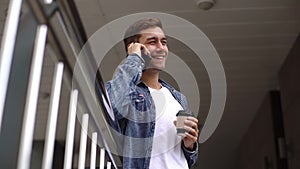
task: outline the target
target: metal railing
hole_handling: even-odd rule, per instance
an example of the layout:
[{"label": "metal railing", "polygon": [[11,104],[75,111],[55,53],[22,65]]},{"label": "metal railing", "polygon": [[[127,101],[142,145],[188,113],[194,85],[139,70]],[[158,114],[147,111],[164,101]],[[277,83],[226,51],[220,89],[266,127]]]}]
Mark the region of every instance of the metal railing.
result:
[{"label": "metal railing", "polygon": [[[9,8],[6,26],[2,42],[1,55],[1,73],[0,122],[0,159],[1,169],[10,168],[27,169],[31,168],[32,160],[31,158],[34,139],[34,128],[36,124],[36,117],[41,81],[41,75],[46,46],[50,46],[48,50],[52,50],[55,55],[55,65],[53,77],[43,151],[43,157],[41,162],[41,168],[46,169],[53,168],[55,150],[57,125],[59,110],[60,98],[63,82],[67,84],[70,95],[68,117],[66,121],[66,134],[62,168],[66,169],[75,168],[83,169],[87,167],[92,168],[96,168],[97,164],[99,169],[108,168],[118,168],[122,165],[119,157],[111,153],[113,147],[107,144],[114,145],[114,140],[108,129],[103,132],[103,128],[109,127],[105,119],[105,114],[112,110],[104,105],[109,105],[101,74],[97,73],[95,81],[91,80],[92,72],[89,72],[88,67],[94,66],[93,56],[81,63],[77,63],[77,57],[81,48],[87,40],[83,27],[79,18],[74,18],[79,16],[77,12],[73,1],[44,1],[32,0],[24,1],[23,4],[27,10],[19,24],[19,17],[10,17],[14,14],[20,14],[22,1],[12,0]],[[80,135],[78,166],[74,165],[74,146],[76,122],[76,115],[81,123],[77,123],[80,127],[81,132]],[[78,79],[73,76],[73,71],[76,64],[80,65],[79,73],[83,74],[84,79]],[[91,144],[91,152],[87,152],[87,144],[88,138]],[[96,97],[94,91],[96,82],[98,92],[101,97]],[[87,159],[87,154],[90,158],[90,162],[86,165]],[[14,86],[18,87],[18,93],[15,92]],[[100,161],[96,161],[98,155]],[[97,147],[100,153],[97,154]],[[9,36],[13,34],[17,36]]]}]

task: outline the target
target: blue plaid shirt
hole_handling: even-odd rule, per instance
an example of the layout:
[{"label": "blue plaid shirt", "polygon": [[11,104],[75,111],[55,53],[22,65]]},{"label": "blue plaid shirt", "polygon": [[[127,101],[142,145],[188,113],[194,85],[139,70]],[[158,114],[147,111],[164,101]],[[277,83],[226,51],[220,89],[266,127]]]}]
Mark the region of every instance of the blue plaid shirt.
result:
[{"label": "blue plaid shirt", "polygon": [[[152,146],[155,126],[155,109],[154,102],[146,85],[141,80],[142,72],[144,65],[143,61],[137,54],[131,54],[126,59],[124,63],[119,66],[117,71],[112,80],[106,83],[106,87],[112,106],[115,118],[109,118],[110,124],[118,134],[114,134],[117,145],[118,152],[123,158],[123,168],[130,169],[148,169],[150,163]],[[185,96],[176,90],[164,81],[160,80],[162,86],[166,87],[185,110],[188,110],[188,105]],[[192,151],[186,149],[182,142],[181,146],[188,164],[190,166],[196,162],[198,155],[198,146],[195,142],[195,149]]]}]

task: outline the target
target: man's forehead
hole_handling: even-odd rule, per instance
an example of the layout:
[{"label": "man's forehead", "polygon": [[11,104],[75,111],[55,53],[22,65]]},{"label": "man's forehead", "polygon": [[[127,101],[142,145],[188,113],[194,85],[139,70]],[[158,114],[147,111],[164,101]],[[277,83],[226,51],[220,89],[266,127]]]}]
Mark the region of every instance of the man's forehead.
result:
[{"label": "man's forehead", "polygon": [[165,38],[165,35],[163,31],[158,27],[154,27],[156,28],[150,28],[143,30],[140,32],[141,36],[145,37],[149,38],[147,37],[152,37]]}]

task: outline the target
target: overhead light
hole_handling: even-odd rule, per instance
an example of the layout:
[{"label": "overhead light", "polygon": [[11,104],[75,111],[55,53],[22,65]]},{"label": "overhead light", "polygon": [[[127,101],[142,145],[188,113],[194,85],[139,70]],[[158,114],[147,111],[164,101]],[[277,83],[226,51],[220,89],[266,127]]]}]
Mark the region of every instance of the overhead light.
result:
[{"label": "overhead light", "polygon": [[203,10],[208,10],[214,6],[216,2],[214,1],[216,0],[197,0],[196,2],[198,7]]}]

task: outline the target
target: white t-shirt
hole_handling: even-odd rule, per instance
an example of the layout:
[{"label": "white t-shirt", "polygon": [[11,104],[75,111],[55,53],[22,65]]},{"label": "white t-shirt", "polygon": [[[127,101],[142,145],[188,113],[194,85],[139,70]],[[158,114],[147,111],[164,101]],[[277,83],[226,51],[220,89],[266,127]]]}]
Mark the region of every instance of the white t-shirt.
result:
[{"label": "white t-shirt", "polygon": [[181,148],[181,142],[182,138],[176,134],[176,128],[173,122],[176,118],[176,115],[179,110],[183,110],[182,106],[178,102],[172,95],[168,89],[163,87],[159,90],[157,90],[150,88],[149,89],[155,103],[156,111],[156,120],[152,151],[149,169],[188,169],[188,165],[185,157]]}]

